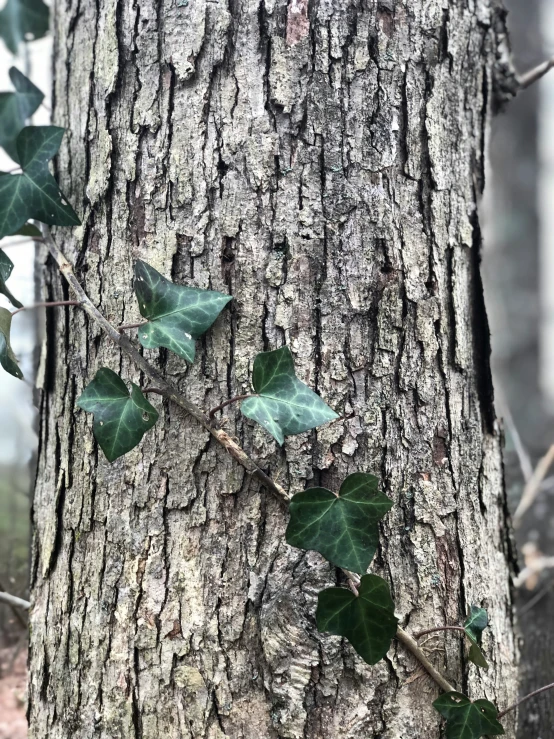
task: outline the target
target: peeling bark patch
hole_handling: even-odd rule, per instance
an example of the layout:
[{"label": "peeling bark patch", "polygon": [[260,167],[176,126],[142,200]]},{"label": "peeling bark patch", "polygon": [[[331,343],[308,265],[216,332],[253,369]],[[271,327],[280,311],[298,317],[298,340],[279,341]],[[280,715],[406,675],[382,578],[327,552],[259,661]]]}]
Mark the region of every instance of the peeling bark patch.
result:
[{"label": "peeling bark patch", "polygon": [[288,7],[286,38],[287,45],[291,46],[296,44],[308,36],[310,25],[308,17],[308,0],[290,0]]}]

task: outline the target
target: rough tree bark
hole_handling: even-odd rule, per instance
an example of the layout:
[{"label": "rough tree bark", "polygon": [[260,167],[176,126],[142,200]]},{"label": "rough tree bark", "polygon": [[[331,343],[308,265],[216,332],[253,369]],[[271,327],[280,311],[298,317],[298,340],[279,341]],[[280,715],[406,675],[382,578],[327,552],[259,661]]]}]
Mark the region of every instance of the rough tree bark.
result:
[{"label": "rough tree bark", "polygon": [[[91,296],[113,322],[131,322],[139,317],[131,286],[133,259],[141,257],[178,282],[229,291],[236,299],[203,342],[192,368],[165,351],[150,354],[171,380],[206,409],[247,390],[254,354],[288,343],[299,374],[347,419],[288,440],[283,451],[232,406],[226,409],[228,427],[269,472],[295,492],[315,483],[335,488],[349,471],[377,472],[396,505],[384,524],[375,570],[390,579],[398,615],[409,630],[459,621],[470,602],[484,605],[493,625],[484,640],[492,669],[480,674],[466,662],[458,636],[442,636],[432,658],[456,686],[505,705],[515,696],[515,660],[499,432],[495,421],[488,361],[489,345],[479,272],[480,231],[475,207],[483,184],[483,148],[494,74],[505,35],[495,1],[385,0],[258,0],[118,3],[82,0],[55,7],[55,121],[69,130],[58,168],[67,193],[83,215],[83,228],[58,235]],[[100,364],[110,366],[136,382],[141,377],[79,312],[59,311],[49,319],[48,356],[42,400],[41,452],[35,501],[30,716],[33,738],[245,738],[439,737],[439,717],[430,705],[438,689],[397,643],[384,662],[370,669],[339,638],[319,635],[313,624],[317,592],[339,576],[319,555],[290,549],[284,542],[286,511],[177,408],[160,401],[161,421],[137,449],[110,466],[93,443],[90,417],[75,410],[75,399]],[[49,292],[58,298],[65,290],[51,268]]]}]

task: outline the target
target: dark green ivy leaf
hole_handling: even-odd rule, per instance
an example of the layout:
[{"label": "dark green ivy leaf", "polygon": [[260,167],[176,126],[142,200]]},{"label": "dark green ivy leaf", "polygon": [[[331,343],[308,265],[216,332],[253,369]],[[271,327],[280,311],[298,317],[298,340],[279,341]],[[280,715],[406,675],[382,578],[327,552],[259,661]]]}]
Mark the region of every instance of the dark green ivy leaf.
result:
[{"label": "dark green ivy leaf", "polygon": [[288,346],[276,350],[258,354],[255,359],[253,370],[253,385],[258,396],[244,400],[240,408],[243,414],[261,424],[280,444],[284,444],[284,436],[298,434],[338,418],[337,414],[315,393],[295,376],[293,359]]},{"label": "dark green ivy leaf", "polygon": [[486,735],[501,735],[505,733],[503,728],[497,719],[497,710],[493,704],[487,700],[480,699],[473,702],[466,696],[457,692],[449,692],[440,696],[433,704],[437,711],[447,720],[446,727],[446,739],[479,739]]},{"label": "dark green ivy leaf", "polygon": [[16,140],[19,133],[25,126],[26,122],[38,108],[44,98],[43,93],[23,74],[14,66],[9,70],[10,78],[16,91],[0,93],[0,144],[14,161],[19,162],[16,146]]},{"label": "dark green ivy leaf", "polygon": [[398,621],[394,614],[394,606],[387,583],[380,577],[373,575],[364,575],[361,579],[358,596],[344,588],[329,588],[319,593],[316,617],[317,627],[320,632],[328,632],[347,638],[359,655],[370,665],[375,664],[385,656],[396,633]]},{"label": "dark green ivy leaf", "polygon": [[145,434],[156,422],[159,416],[157,411],[146,399],[137,385],[131,383],[131,393],[121,378],[110,369],[103,367],[98,370],[93,380],[85,389],[78,401],[78,407],[94,414],[93,432],[95,437],[110,463],[136,446]]},{"label": "dark green ivy leaf", "polygon": [[488,664],[480,646],[481,642],[482,633],[488,624],[488,617],[486,609],[471,605],[470,612],[464,624],[464,629],[466,634],[470,640],[471,644],[468,656],[471,662],[484,669],[488,669]]},{"label": "dark green ivy leaf", "polygon": [[13,270],[13,263],[5,253],[4,251],[0,250],[0,293],[5,295],[16,308],[21,308],[22,304],[12,295],[6,284]]},{"label": "dark green ivy leaf", "polygon": [[9,235],[15,235],[31,237],[36,238],[41,238],[42,234],[39,228],[30,223],[26,223],[26,224],[20,227],[15,233]]},{"label": "dark green ivy leaf", "polygon": [[0,238],[18,231],[30,218],[52,225],[68,226],[79,225],[80,221],[70,205],[65,200],[48,168],[48,163],[58,151],[64,132],[63,128],[53,126],[31,127],[23,128],[16,140],[17,153],[22,170],[21,174],[0,173]]},{"label": "dark green ivy leaf", "polygon": [[295,495],[290,504],[290,520],[286,534],[287,544],[303,549],[311,549],[319,552],[332,564],[361,574],[365,573],[377,549],[379,538],[378,522],[392,507],[392,501],[378,490],[379,481],[374,475],[363,473],[355,473],[348,476],[342,484],[338,495],[324,488],[311,488]]},{"label": "dark green ivy leaf", "polygon": [[17,378],[22,379],[23,375],[18,365],[10,344],[10,335],[12,315],[10,311],[4,308],[0,308],[0,363],[7,372]]},{"label": "dark green ivy leaf", "polygon": [[42,38],[48,32],[49,20],[49,9],[42,0],[9,0],[0,12],[0,34],[9,50],[16,56],[21,42]]},{"label": "dark green ivy leaf", "polygon": [[195,356],[195,341],[211,327],[224,307],[232,300],[232,296],[217,292],[174,284],[145,262],[138,260],[135,265],[135,280],[134,287],[142,317],[148,318],[148,323],[140,327],[138,334],[140,342],[146,349],[165,347],[191,363]]}]

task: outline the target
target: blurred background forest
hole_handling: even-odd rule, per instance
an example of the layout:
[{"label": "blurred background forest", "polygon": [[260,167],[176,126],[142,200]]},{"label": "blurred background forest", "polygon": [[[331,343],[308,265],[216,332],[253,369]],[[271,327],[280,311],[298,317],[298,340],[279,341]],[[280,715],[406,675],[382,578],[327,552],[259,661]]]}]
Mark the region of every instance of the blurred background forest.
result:
[{"label": "blurred background forest", "polygon": [[[520,94],[492,123],[486,194],[480,211],[484,237],[483,273],[492,340],[497,415],[504,419],[506,480],[510,511],[515,514],[524,491],[534,493],[532,505],[521,515],[517,514],[514,543],[522,572],[516,579],[516,600],[519,630],[522,637],[521,694],[554,680],[554,516],[554,466],[543,465],[540,476],[533,476],[540,458],[554,456],[554,384],[554,134],[554,71]],[[27,599],[31,499],[36,443],[33,385],[40,363],[44,315],[37,311],[19,313],[13,324],[13,347],[27,379],[23,384],[3,371],[0,376],[0,589]],[[24,714],[25,617],[0,604],[0,739],[22,739],[26,736]],[[518,72],[527,71],[554,54],[554,0],[506,0],[514,59]],[[554,735],[554,693],[547,693],[522,710],[519,735],[525,739],[551,739]],[[19,245],[8,250],[15,267],[10,286],[25,304],[34,302],[39,290],[32,245]],[[29,45],[18,66],[45,92],[49,91],[51,40],[47,38]],[[7,71],[13,62],[4,46],[0,51],[0,89],[10,89]],[[48,123],[48,106],[41,108],[33,123]]]}]

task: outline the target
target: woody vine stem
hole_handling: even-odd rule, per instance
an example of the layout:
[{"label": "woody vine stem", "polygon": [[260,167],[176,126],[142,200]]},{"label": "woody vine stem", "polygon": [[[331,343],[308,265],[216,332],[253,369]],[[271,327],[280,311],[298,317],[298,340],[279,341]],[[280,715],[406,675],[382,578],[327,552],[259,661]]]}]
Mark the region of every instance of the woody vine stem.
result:
[{"label": "woody vine stem", "polygon": [[[43,225],[43,241],[62,274],[78,299],[77,301],[63,301],[63,304],[79,305],[87,314],[106,334],[113,342],[119,346],[150,379],[156,383],[156,391],[183,408],[199,422],[248,473],[259,479],[261,483],[287,505],[292,496],[281,486],[263,471],[242,448],[221,429],[213,418],[214,413],[239,397],[233,398],[214,409],[208,415],[201,409],[192,403],[170,384],[166,382],[157,370],[139,353],[126,336],[113,327],[91,301],[75,275],[71,264],[57,245],[48,227]],[[440,688],[446,692],[451,692],[455,689],[428,660],[424,652],[410,635],[398,626],[396,634],[398,640],[419,662]],[[356,587],[360,581],[357,575],[346,570],[342,570],[349,581]]]}]

